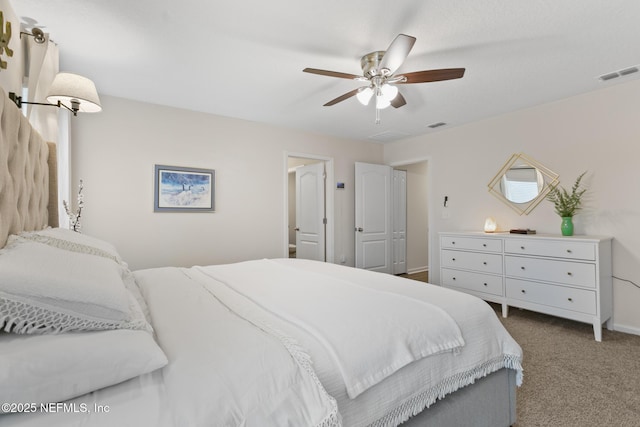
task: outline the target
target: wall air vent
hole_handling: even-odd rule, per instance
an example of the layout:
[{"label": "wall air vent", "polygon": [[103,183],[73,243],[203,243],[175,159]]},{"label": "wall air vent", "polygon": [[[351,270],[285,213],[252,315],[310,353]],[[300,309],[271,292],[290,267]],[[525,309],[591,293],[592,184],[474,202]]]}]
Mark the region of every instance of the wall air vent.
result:
[{"label": "wall air vent", "polygon": [[627,68],[612,72],[604,74],[597,78],[601,81],[606,81],[636,73],[639,71],[639,66],[633,66]]},{"label": "wall air vent", "polygon": [[428,127],[433,129],[444,126],[448,123],[442,122],[437,122],[439,123],[435,123],[428,125]]}]

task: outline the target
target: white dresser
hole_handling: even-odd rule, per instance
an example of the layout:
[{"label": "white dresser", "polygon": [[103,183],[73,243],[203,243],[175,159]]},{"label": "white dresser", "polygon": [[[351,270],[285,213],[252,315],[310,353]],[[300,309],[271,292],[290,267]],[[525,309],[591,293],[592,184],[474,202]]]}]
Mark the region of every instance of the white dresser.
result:
[{"label": "white dresser", "polygon": [[602,236],[525,235],[504,233],[481,233],[441,232],[440,237],[441,285],[475,295],[486,300],[502,304],[502,315],[507,318],[509,305],[592,324],[596,341],[602,341],[602,323],[607,322],[607,326],[611,328],[612,304],[612,281],[611,238]]}]

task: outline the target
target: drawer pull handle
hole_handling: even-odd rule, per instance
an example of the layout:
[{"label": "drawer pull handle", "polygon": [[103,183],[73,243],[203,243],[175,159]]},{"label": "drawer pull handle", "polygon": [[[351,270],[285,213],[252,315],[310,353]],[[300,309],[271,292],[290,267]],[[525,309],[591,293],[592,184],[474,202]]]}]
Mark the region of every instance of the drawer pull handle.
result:
[{"label": "drawer pull handle", "polygon": [[521,293],[525,294],[527,292],[524,290],[525,289],[521,290]]},{"label": "drawer pull handle", "polygon": [[452,280],[455,281],[456,279],[456,277],[453,277]]},{"label": "drawer pull handle", "polygon": [[569,276],[572,276],[572,272],[567,272],[568,277]]},{"label": "drawer pull handle", "polygon": [[489,285],[487,283],[483,283],[483,284],[485,287]]},{"label": "drawer pull handle", "polygon": [[525,250],[525,247],[523,246],[519,247],[522,249],[520,250]]},{"label": "drawer pull handle", "polygon": [[456,261],[456,259],[454,258],[452,258],[452,261]]},{"label": "drawer pull handle", "polygon": [[573,252],[569,249],[567,249],[566,251],[567,253],[571,253]]},{"label": "drawer pull handle", "polygon": [[487,246],[484,242],[482,246],[485,247]]},{"label": "drawer pull handle", "polygon": [[525,270],[525,267],[523,266],[521,266],[521,270]]},{"label": "drawer pull handle", "polygon": [[486,267],[487,263],[486,261],[482,263],[484,264],[482,265],[485,265]]},{"label": "drawer pull handle", "polygon": [[454,244],[457,242],[453,241],[451,243],[452,245],[456,245]]},{"label": "drawer pull handle", "polygon": [[568,300],[569,302],[573,302],[572,298],[568,298]]}]

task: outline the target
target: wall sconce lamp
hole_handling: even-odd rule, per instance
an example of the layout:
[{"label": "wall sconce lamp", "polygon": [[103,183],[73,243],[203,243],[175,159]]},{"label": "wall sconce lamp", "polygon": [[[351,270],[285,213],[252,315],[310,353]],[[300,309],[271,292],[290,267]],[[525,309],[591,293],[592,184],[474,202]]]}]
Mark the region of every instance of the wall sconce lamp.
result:
[{"label": "wall sconce lamp", "polygon": [[9,92],[9,98],[20,108],[25,104],[63,107],[72,112],[75,117],[78,112],[90,113],[97,112],[102,110],[98,94],[95,85],[90,79],[71,73],[58,73],[54,79],[47,96],[48,103],[31,102],[23,101],[21,96],[17,96],[14,92]]},{"label": "wall sconce lamp", "polygon": [[35,27],[31,30],[31,33],[26,32],[22,32],[21,31],[20,36],[25,35],[34,37],[34,41],[38,44],[43,44],[46,40],[46,38],[44,33],[41,28]]}]

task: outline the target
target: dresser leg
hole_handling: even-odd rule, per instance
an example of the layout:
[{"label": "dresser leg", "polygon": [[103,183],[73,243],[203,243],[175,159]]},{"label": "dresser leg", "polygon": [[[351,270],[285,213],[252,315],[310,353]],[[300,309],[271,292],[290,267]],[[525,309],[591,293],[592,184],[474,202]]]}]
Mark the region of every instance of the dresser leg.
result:
[{"label": "dresser leg", "polygon": [[602,326],[599,321],[600,320],[596,320],[593,324],[593,327],[595,339],[596,341],[601,342],[602,340]]},{"label": "dresser leg", "polygon": [[508,316],[508,305],[505,303],[503,303],[502,306],[502,314],[503,318],[507,318]]}]

